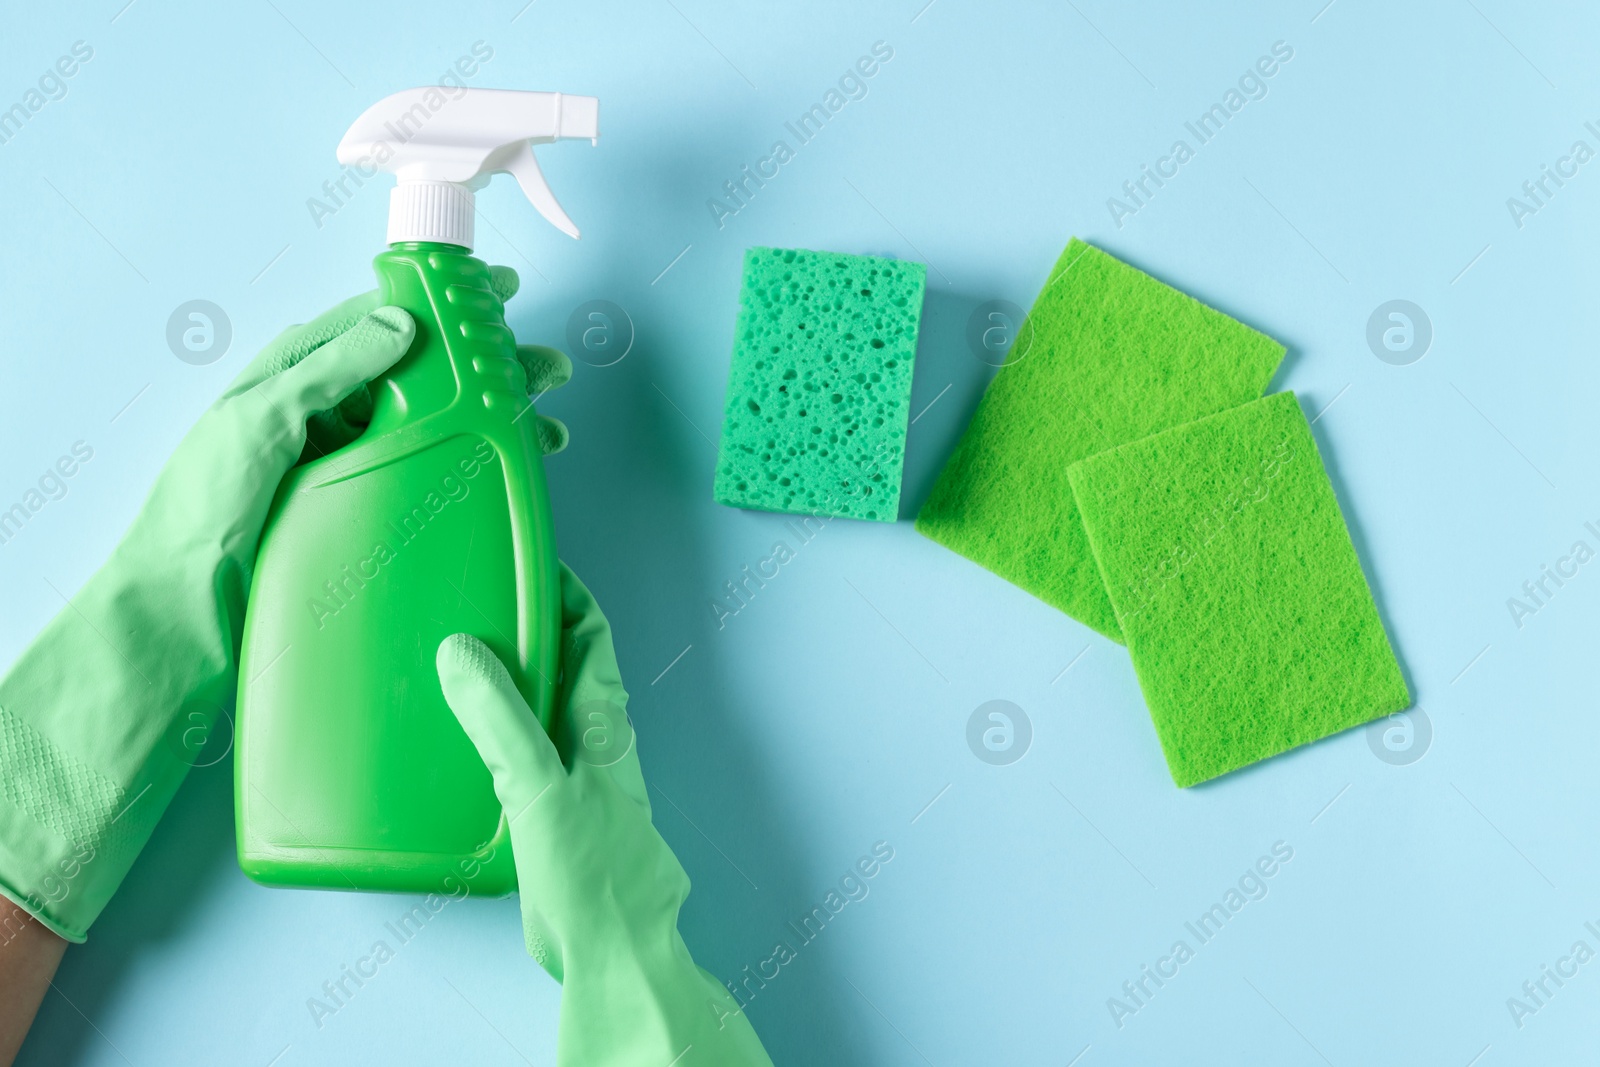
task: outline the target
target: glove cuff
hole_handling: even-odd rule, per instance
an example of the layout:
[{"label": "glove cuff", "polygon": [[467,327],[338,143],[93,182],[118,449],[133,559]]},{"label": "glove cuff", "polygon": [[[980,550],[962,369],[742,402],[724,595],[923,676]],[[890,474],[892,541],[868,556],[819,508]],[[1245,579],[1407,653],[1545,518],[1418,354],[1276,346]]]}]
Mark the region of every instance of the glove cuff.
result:
[{"label": "glove cuff", "polygon": [[[205,632],[218,627],[217,582],[147,564],[135,567],[114,556],[44,629],[0,682],[0,892],[65,939],[80,943],[129,870],[182,781],[227,696],[228,655],[220,639]],[[123,576],[129,568],[145,576],[144,582]]]},{"label": "glove cuff", "polygon": [[79,760],[19,716],[0,705],[0,822],[0,892],[59,936],[76,943],[84,942],[90,925],[123,878],[143,844],[154,817],[136,818],[128,813],[141,799]]}]

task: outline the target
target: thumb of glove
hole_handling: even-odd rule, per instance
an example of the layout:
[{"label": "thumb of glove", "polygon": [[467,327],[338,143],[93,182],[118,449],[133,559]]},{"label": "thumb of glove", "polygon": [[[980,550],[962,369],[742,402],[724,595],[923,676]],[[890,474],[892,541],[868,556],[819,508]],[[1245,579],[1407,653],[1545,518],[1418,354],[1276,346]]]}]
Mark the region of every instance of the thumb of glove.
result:
[{"label": "thumb of glove", "polygon": [[568,775],[557,751],[537,717],[518,690],[505,667],[492,650],[476,637],[459,633],[446,638],[437,651],[436,662],[444,697],[492,774],[495,790],[508,819],[514,822],[548,789],[563,783]]},{"label": "thumb of glove", "polygon": [[285,369],[264,379],[256,388],[293,426],[303,424],[313,413],[329,409],[400,359],[409,347],[416,331],[410,315],[400,307],[384,306],[370,312],[349,329]]}]

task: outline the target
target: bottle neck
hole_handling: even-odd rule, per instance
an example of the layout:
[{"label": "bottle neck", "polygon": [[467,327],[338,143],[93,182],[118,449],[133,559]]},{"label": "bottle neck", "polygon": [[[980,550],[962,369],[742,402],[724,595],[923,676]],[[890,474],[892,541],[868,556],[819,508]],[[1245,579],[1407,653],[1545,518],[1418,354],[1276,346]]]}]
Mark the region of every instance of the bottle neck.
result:
[{"label": "bottle neck", "polygon": [[389,245],[389,251],[410,252],[430,252],[437,251],[471,255],[471,250],[470,246],[437,241],[425,241],[411,240],[394,242]]}]

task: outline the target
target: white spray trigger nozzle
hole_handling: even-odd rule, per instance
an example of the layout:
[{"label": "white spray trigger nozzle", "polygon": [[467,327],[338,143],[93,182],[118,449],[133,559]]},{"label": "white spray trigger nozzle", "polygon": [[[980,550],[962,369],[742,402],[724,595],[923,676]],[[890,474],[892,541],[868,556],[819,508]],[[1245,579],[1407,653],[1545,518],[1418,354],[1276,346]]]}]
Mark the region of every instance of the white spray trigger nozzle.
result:
[{"label": "white spray trigger nozzle", "polygon": [[543,176],[532,149],[532,141],[522,141],[513,146],[507,146],[505,157],[498,161],[495,170],[509,173],[517,182],[527,199],[546,220],[567,235],[576,239],[580,236],[578,229],[556,199]]},{"label": "white spray trigger nozzle", "polygon": [[391,194],[388,239],[391,244],[404,241],[432,241],[473,247],[473,190],[482,187],[494,173],[511,173],[528,200],[548,222],[575,239],[580,233],[545,182],[531,146],[573,137],[598,141],[598,100],[592,97],[553,93],[431,86],[401,91],[374,104],[348,129],[338,148],[339,163],[372,173],[380,169],[394,173],[399,181]]}]

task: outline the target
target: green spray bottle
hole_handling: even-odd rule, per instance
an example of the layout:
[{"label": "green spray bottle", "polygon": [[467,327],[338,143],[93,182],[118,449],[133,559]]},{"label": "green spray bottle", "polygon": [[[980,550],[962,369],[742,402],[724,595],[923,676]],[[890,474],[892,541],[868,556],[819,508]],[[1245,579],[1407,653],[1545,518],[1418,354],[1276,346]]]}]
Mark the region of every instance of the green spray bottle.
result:
[{"label": "green spray bottle", "polygon": [[484,640],[508,666],[521,692],[549,730],[558,664],[560,609],[556,553],[538,433],[513,340],[485,263],[473,257],[474,194],[494,173],[509,172],[542,216],[573,238],[579,235],[542,178],[531,145],[567,138],[597,138],[598,102],[592,97],[516,91],[427,87],[393,94],[363,113],[339,144],[339,161],[368,173],[394,172],[386,250],[374,259],[382,303],[404,307],[416,321],[416,341],[389,372],[372,383],[372,421],[354,443],[292,469],[279,489],[262,535],[242,637],[235,762],[235,808],[239,861],[247,876],[270,885],[502,896],[516,887],[508,830],[489,772],[443,698],[435,667],[437,645],[452,632],[468,632]]}]

